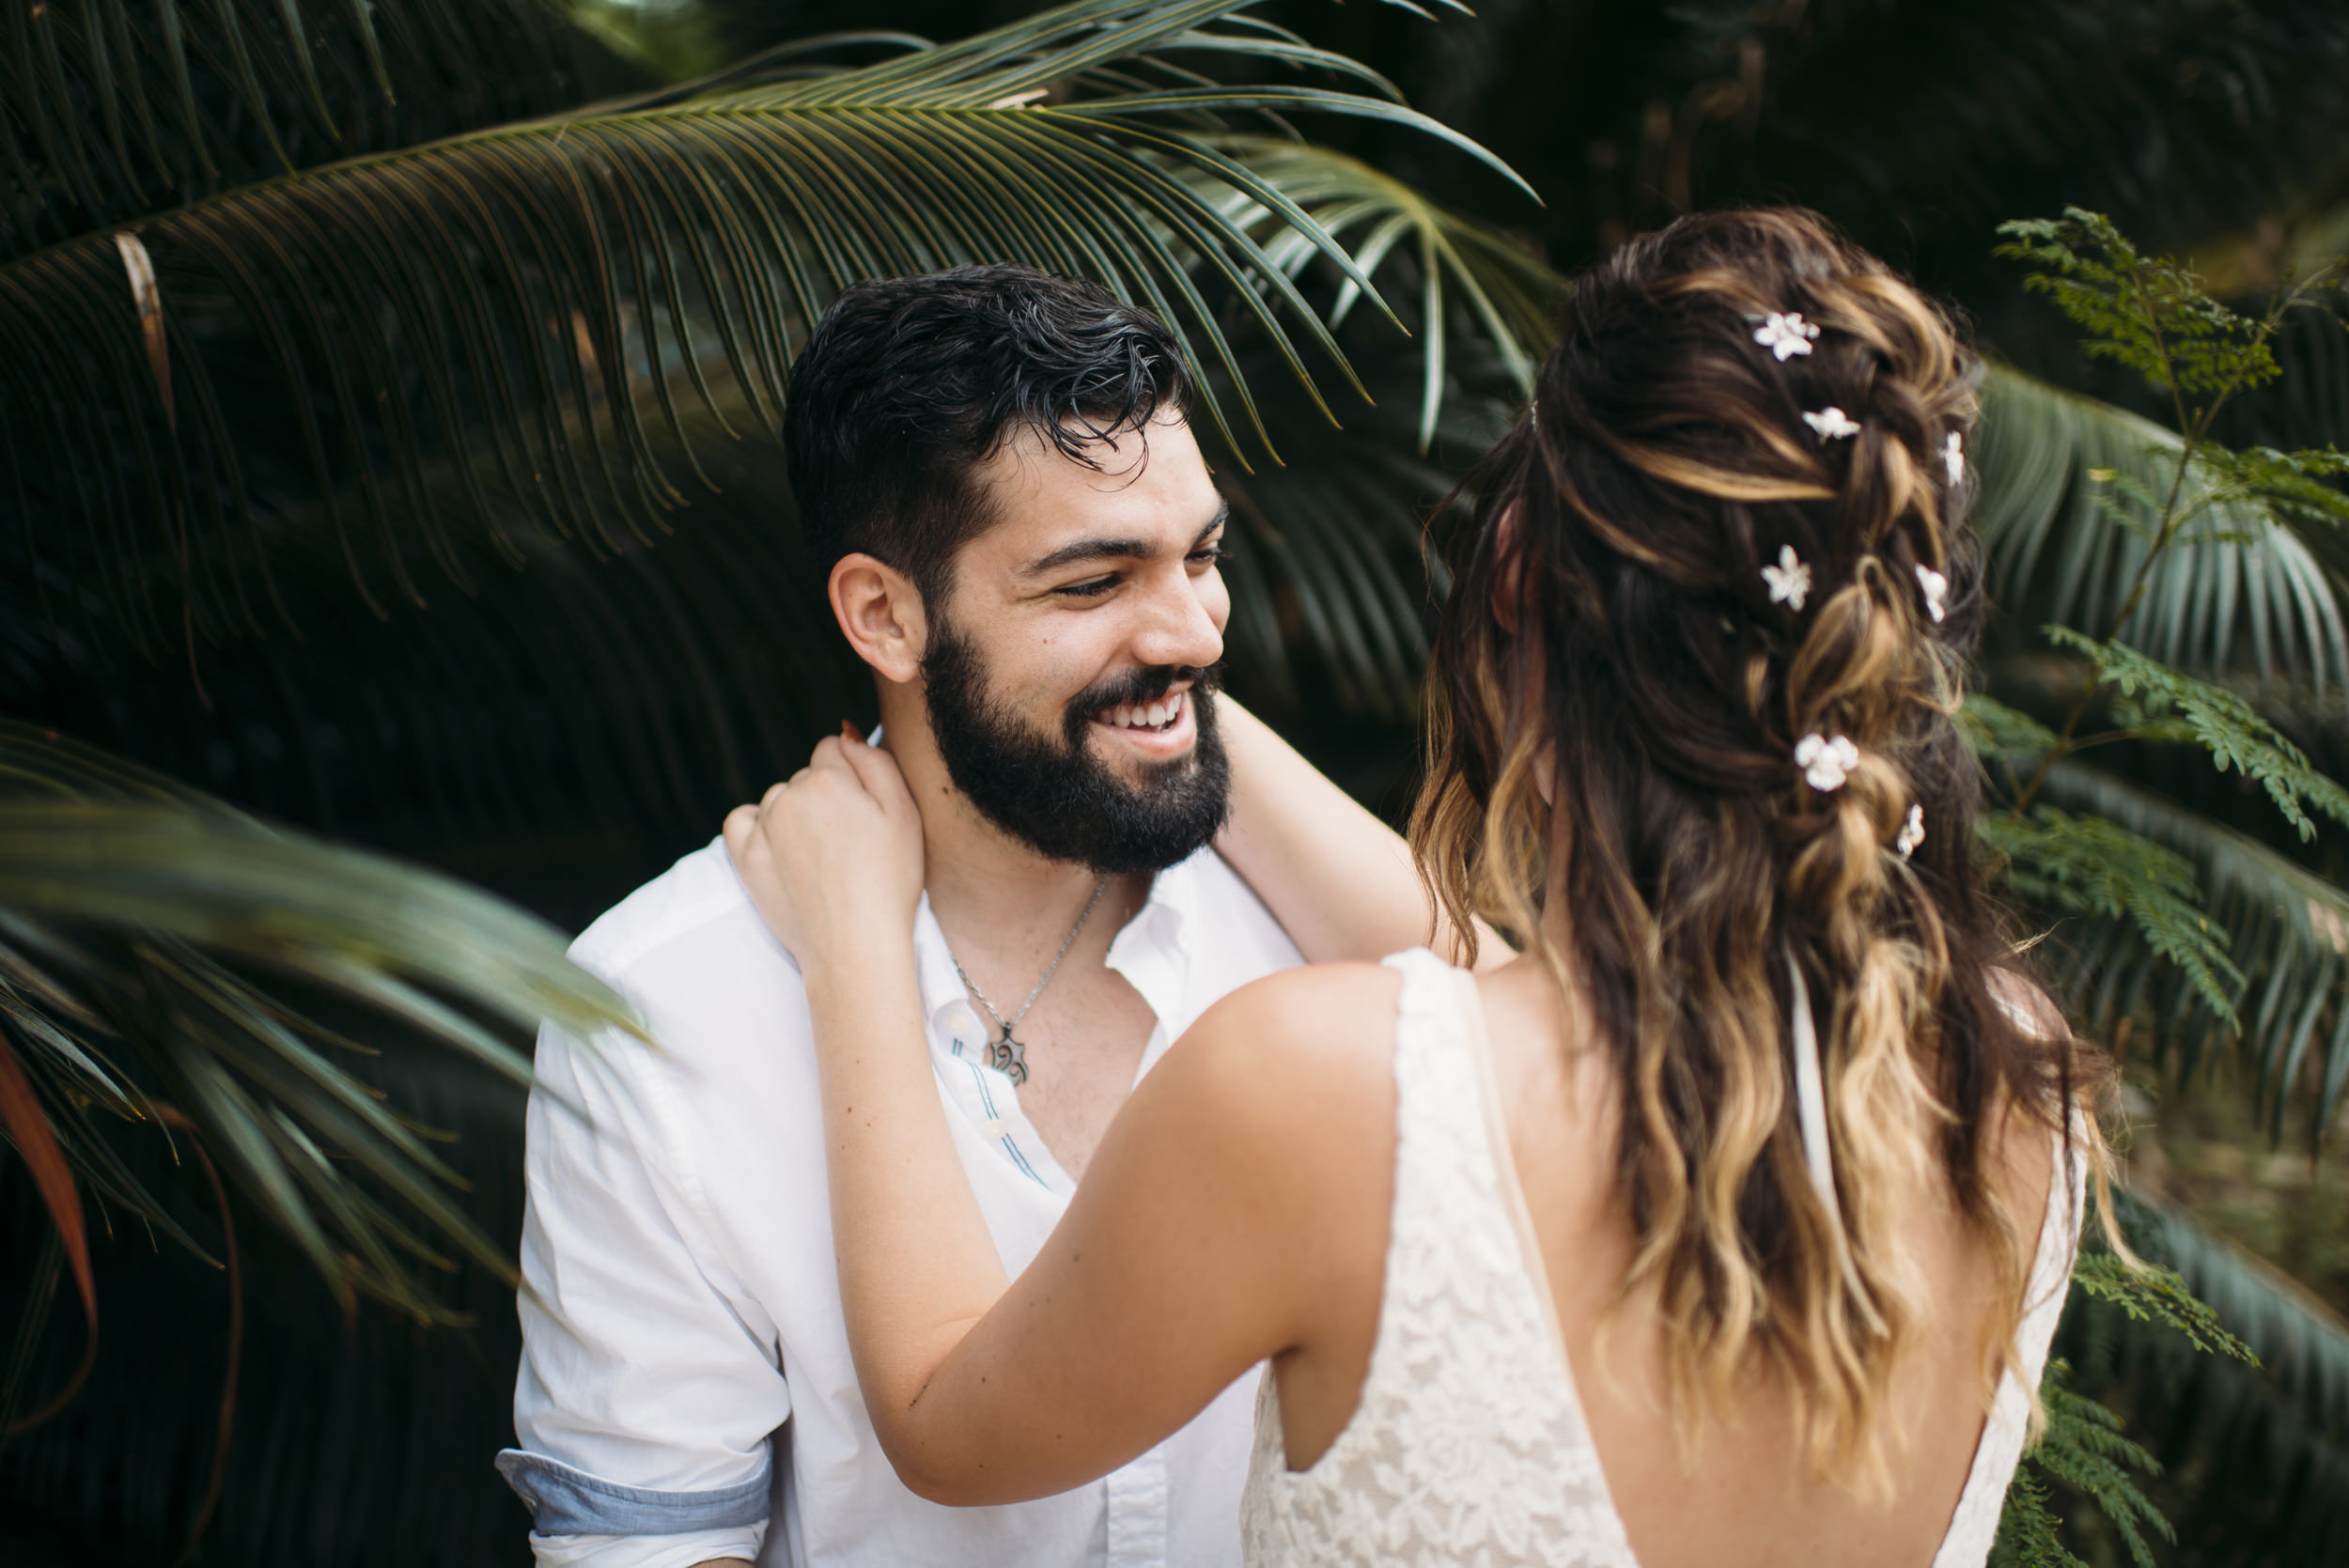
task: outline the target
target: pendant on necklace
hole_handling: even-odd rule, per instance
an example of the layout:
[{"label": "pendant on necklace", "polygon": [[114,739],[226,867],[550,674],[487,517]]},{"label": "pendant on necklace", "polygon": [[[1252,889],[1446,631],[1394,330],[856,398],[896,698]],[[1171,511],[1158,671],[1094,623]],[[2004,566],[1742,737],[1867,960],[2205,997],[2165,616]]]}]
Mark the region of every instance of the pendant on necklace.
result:
[{"label": "pendant on necklace", "polygon": [[1002,1037],[989,1043],[988,1063],[1005,1074],[1015,1087],[1025,1083],[1028,1075],[1024,1061],[1025,1045],[1013,1037],[1010,1026],[1004,1025]]}]

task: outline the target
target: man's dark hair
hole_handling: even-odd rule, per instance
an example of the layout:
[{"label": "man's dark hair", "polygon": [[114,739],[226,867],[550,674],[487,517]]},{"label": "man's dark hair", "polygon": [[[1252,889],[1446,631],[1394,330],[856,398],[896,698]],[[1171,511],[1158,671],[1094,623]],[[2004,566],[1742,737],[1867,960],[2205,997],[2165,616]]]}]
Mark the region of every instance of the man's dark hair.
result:
[{"label": "man's dark hair", "polygon": [[816,563],[826,571],[845,554],[864,551],[904,572],[931,603],[950,588],[955,551],[992,521],[970,472],[1025,427],[1050,438],[1066,457],[1097,467],[1085,443],[1140,428],[1162,411],[1188,413],[1192,387],[1178,348],[1162,321],[1091,283],[996,264],[859,285],[842,293],[821,317],[791,370],[784,423],[786,461],[805,539]]}]

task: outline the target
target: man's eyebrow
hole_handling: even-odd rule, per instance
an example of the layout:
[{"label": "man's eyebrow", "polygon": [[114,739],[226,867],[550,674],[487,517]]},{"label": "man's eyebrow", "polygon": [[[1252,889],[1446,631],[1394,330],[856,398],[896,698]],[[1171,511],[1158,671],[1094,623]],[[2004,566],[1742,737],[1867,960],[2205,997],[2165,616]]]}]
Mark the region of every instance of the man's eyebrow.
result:
[{"label": "man's eyebrow", "polygon": [[[1078,540],[1054,550],[1025,569],[1024,575],[1040,576],[1081,561],[1147,559],[1158,553],[1155,545],[1141,538],[1102,536]],[[1195,551],[1228,523],[1230,509],[1228,501],[1220,506],[1216,515],[1198,534],[1191,548]]]},{"label": "man's eyebrow", "polygon": [[1156,552],[1149,541],[1132,537],[1095,537],[1072,542],[1050,552],[1026,569],[1026,575],[1036,577],[1081,561],[1147,558]]}]

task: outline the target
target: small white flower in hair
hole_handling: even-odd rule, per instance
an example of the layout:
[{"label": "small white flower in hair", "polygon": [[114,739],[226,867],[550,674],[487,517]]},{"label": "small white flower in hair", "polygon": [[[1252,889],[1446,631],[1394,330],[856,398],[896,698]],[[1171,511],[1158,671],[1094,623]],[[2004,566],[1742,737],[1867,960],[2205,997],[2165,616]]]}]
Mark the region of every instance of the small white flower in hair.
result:
[{"label": "small white flower in hair", "polygon": [[1811,583],[1810,567],[1799,560],[1791,545],[1782,546],[1777,566],[1763,565],[1761,573],[1768,588],[1770,603],[1786,602],[1793,611],[1799,612],[1803,607]]},{"label": "small white flower in hair", "polygon": [[1921,804],[1912,803],[1903,827],[1895,839],[1893,848],[1903,860],[1908,860],[1926,838]]},{"label": "small white flower in hair", "polygon": [[1820,329],[1815,325],[1805,322],[1798,312],[1770,312],[1761,318],[1762,324],[1753,331],[1754,342],[1773,350],[1781,363],[1796,355],[1808,355],[1812,351],[1812,341],[1820,335]]},{"label": "small white flower in hair", "polygon": [[1813,732],[1798,741],[1793,753],[1795,763],[1804,769],[1804,777],[1814,790],[1828,792],[1841,788],[1848,774],[1859,766],[1859,754],[1857,746],[1847,737],[1839,734],[1830,738]]},{"label": "small white flower in hair", "polygon": [[1945,599],[1948,586],[1946,576],[1920,563],[1915,568],[1931,619],[1937,624],[1942,623],[1946,612]]},{"label": "small white flower in hair", "polygon": [[1830,406],[1817,411],[1805,411],[1801,414],[1802,420],[1814,430],[1821,440],[1847,439],[1857,435],[1862,427],[1857,422],[1851,419],[1838,407]]},{"label": "small white flower in hair", "polygon": [[1962,439],[1959,432],[1952,430],[1947,433],[1943,445],[1942,456],[1949,486],[1954,487],[1963,481],[1965,468]]}]

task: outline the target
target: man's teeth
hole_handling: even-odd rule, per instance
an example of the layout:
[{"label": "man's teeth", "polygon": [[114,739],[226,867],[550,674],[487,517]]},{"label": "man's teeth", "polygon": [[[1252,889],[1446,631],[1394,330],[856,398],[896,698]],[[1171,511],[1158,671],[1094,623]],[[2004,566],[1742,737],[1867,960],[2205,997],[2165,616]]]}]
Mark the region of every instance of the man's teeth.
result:
[{"label": "man's teeth", "polygon": [[1184,712],[1185,693],[1177,692],[1149,704],[1121,704],[1104,711],[1099,721],[1114,727],[1136,728],[1163,728],[1174,722]]}]

